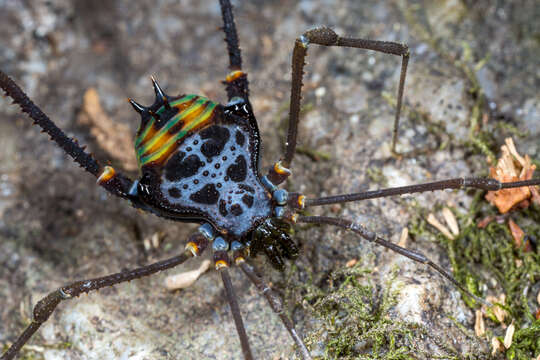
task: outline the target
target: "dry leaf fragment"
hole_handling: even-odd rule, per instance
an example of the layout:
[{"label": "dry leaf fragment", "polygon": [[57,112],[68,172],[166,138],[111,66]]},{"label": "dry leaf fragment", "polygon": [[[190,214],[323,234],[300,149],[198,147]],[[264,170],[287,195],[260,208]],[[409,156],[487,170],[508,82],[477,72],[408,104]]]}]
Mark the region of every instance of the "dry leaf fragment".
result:
[{"label": "dry leaf fragment", "polygon": [[[495,179],[502,182],[510,182],[515,181],[528,180],[532,178],[536,166],[532,164],[528,154],[523,157],[517,152],[512,138],[507,138],[504,145],[501,148],[502,154],[497,163],[496,167],[490,167],[490,176]],[[498,208],[501,213],[505,213],[522,203],[523,206],[528,206],[528,203],[523,203],[533,196],[530,189],[536,187],[520,187],[518,188],[503,189],[498,191],[489,191],[486,195],[486,199]]]},{"label": "dry leaf fragment", "polygon": [[408,247],[407,246],[408,234],[408,229],[406,226],[404,229],[403,227],[400,237],[400,241],[399,239],[398,245],[404,248]]},{"label": "dry leaf fragment", "polygon": [[159,232],[157,232],[153,234],[151,238],[152,247],[155,249],[159,248],[160,243],[161,239],[163,236],[163,234]]},{"label": "dry leaf fragment", "polygon": [[494,337],[493,337],[491,341],[492,349],[492,353],[491,351],[492,356],[495,356],[498,352],[502,352],[504,350],[501,343],[498,338]]},{"label": "dry leaf fragment", "polygon": [[433,226],[446,236],[449,239],[453,241],[454,237],[446,227],[438,221],[436,217],[431,213],[430,213],[427,218],[427,222]]},{"label": "dry leaf fragment", "polygon": [[514,323],[513,323],[509,325],[506,331],[506,332],[503,343],[506,349],[507,349],[512,345],[513,337],[515,331],[515,327]]},{"label": "dry leaf fragment", "polygon": [[123,124],[116,123],[109,118],[101,106],[99,96],[95,88],[90,88],[84,93],[82,108],[77,117],[77,121],[81,124],[89,127],[92,135],[101,147],[114,158],[121,162],[124,169],[130,171],[136,170],[138,166],[135,156],[133,141],[130,128]]},{"label": "dry leaf fragment", "polygon": [[[519,248],[522,246],[525,235],[524,231],[511,219],[509,219],[508,224],[516,247]],[[529,242],[526,242],[525,247],[525,251],[530,251],[531,247]]]},{"label": "dry leaf fragment", "polygon": [[506,138],[505,140],[505,144],[509,152],[521,166],[524,170],[527,166],[528,162],[530,162],[528,159],[524,158],[518,153],[512,138]]},{"label": "dry leaf fragment", "polygon": [[477,227],[482,229],[486,227],[494,220],[495,220],[495,216],[488,216],[478,222],[477,225]]},{"label": "dry leaf fragment", "polygon": [[540,191],[537,186],[532,186],[528,188],[530,189],[532,196],[532,202],[540,206]]},{"label": "dry leaf fragment", "polygon": [[356,259],[352,259],[348,261],[347,262],[345,266],[348,268],[352,267],[358,263],[358,260]]},{"label": "dry leaf fragment", "polygon": [[198,269],[193,270],[170,276],[165,279],[165,285],[168,290],[172,291],[174,290],[186,288],[190,286],[205,272],[210,268],[211,261],[207,259],[203,261]]},{"label": "dry leaf fragment", "polygon": [[475,325],[474,327],[476,336],[479,337],[485,335],[485,325],[483,317],[483,314],[481,310],[476,310],[475,315]]},{"label": "dry leaf fragment", "polygon": [[504,322],[504,320],[508,314],[506,310],[501,306],[500,305],[505,305],[505,302],[506,298],[505,294],[502,294],[497,297],[489,295],[486,298],[487,301],[493,304],[495,304],[491,309],[494,315],[498,321],[502,323],[503,327],[505,327]]},{"label": "dry leaf fragment", "polygon": [[454,215],[450,209],[446,207],[442,210],[442,212],[443,216],[453,235],[455,236],[459,235],[459,227],[456,219]]}]

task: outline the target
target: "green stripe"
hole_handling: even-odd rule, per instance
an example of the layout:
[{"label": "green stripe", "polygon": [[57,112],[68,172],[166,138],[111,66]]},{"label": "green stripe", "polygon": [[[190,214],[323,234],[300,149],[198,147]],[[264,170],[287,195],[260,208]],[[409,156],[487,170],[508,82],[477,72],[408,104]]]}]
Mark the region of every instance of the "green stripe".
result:
[{"label": "green stripe", "polygon": [[210,101],[209,104],[204,112],[191,122],[188,126],[173,137],[159,149],[148,155],[143,157],[142,158],[140,163],[143,165],[158,158],[165,151],[171,146],[179,140],[183,138],[189,131],[198,125],[202,122],[206,121],[211,114],[214,109],[218,104]]},{"label": "green stripe", "polygon": [[[192,100],[194,98],[198,96],[196,95],[187,95],[170,103],[170,107],[174,107],[182,103],[188,102]],[[158,114],[162,114],[165,110],[167,108],[163,105],[158,109],[156,113]]]},{"label": "green stripe", "polygon": [[136,137],[135,146],[135,148],[138,148],[143,139],[144,139],[150,130],[152,126],[153,126],[155,121],[154,118],[151,118],[146,127],[140,135]]},{"label": "green stripe", "polygon": [[167,122],[149,141],[145,143],[142,149],[143,153],[149,150],[153,145],[157,143],[162,136],[167,133],[169,129],[176,125],[177,123],[196,111],[208,101],[207,99],[201,98],[188,108],[181,112],[176,115]]},{"label": "green stripe", "polygon": [[[136,138],[135,147],[138,148],[142,141],[146,136],[155,122],[155,119],[152,117],[150,121],[147,125],[143,132]],[[171,107],[174,107],[183,103],[189,102],[190,101],[196,97],[198,96],[196,95],[187,95],[171,103],[170,104]],[[162,114],[165,110],[165,106],[161,106],[158,110],[157,113],[158,115]]]}]

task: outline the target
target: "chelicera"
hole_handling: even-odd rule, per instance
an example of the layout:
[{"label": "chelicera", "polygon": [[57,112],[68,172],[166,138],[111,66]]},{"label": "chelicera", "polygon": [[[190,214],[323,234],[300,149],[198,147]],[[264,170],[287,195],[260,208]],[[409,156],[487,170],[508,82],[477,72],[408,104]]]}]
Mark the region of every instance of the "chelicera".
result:
[{"label": "chelicera", "polygon": [[242,61],[231,6],[229,0],[220,0],[231,70],[224,81],[229,103],[220,104],[201,96],[189,94],[170,96],[152,79],[156,99],[153,104],[146,107],[130,99],[131,106],[142,116],[135,145],[141,176],[135,182],[109,166],[102,166],[78,144],[63,133],[26,95],[8,76],[0,71],[0,86],[75,162],[97,178],[97,183],[112,194],[129,201],[132,206],[170,220],[200,223],[198,231],[191,236],[182,254],[147,266],[98,278],[74,282],[52,292],[35,305],[33,321],[3,355],[1,359],[12,359],[53,312],[60,302],[94,290],[143,277],[178,265],[211,247],[215,265],[222,278],[245,358],[254,359],[228,271],[232,265],[237,265],[264,295],[291,335],[303,359],[311,359],[310,354],[291,321],[282,310],[281,300],[264,282],[248,259],[263,252],[275,268],[282,269],[287,259],[294,260],[300,252],[290,234],[290,228],[299,222],[332,225],[354,232],[364,238],[428,266],[440,273],[469,296],[483,302],[468,291],[445,270],[418,252],[405,249],[382,238],[362,225],[346,219],[321,216],[304,216],[302,210],[307,207],[339,203],[433,190],[471,188],[488,190],[539,185],[540,179],[506,183],[484,178],[458,178],[422,184],[320,198],[310,198],[298,193],[291,193],[279,187],[291,174],[290,170],[295,152],[300,109],[303,69],[309,44],[367,49],[402,57],[402,63],[392,144],[395,150],[400,110],[409,55],[407,46],[398,43],[340,37],[333,30],[323,27],[307,31],[296,40],[292,60],[292,83],[287,141],[284,155],[263,175],[259,170],[260,135],[249,97],[247,74],[242,71]]}]

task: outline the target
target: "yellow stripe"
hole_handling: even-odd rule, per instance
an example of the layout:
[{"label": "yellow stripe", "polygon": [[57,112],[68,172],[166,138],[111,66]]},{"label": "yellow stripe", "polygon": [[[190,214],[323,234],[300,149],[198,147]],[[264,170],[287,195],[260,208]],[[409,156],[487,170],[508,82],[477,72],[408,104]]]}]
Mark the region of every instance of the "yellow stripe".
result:
[{"label": "yellow stripe", "polygon": [[216,103],[210,103],[207,107],[206,109],[201,115],[190,122],[185,124],[182,129],[181,132],[187,132],[196,127],[200,125],[201,123],[206,122],[214,110],[215,106],[216,108]]},{"label": "yellow stripe", "polygon": [[203,105],[209,100],[203,98],[196,101],[193,105],[170,120],[155,134],[149,142],[145,144],[141,151],[142,154],[146,154],[154,152],[158,149],[163,142],[162,138],[167,134],[169,129],[180,121],[190,116],[194,113],[200,110]]},{"label": "yellow stripe", "polygon": [[[182,105],[192,102],[196,98],[202,98],[196,95],[188,95],[171,103],[169,106],[178,108],[180,113],[186,109],[182,109]],[[145,142],[145,138],[152,129],[151,126],[155,124],[155,119],[152,117],[143,132],[136,138],[135,147],[138,148],[141,143]],[[157,113],[158,115],[164,112],[166,106],[163,106],[158,109]],[[172,119],[174,122],[174,117]],[[175,115],[178,116],[179,114]]]},{"label": "yellow stripe", "polygon": [[158,149],[152,153],[143,157],[141,163],[145,164],[148,162],[156,161],[164,154],[168,151],[170,147],[174,145],[179,140],[183,138],[187,133],[193,129],[202,125],[210,118],[217,104],[212,102],[211,101],[206,110],[199,116],[188,123],[185,124],[179,133],[172,137],[164,144]]}]

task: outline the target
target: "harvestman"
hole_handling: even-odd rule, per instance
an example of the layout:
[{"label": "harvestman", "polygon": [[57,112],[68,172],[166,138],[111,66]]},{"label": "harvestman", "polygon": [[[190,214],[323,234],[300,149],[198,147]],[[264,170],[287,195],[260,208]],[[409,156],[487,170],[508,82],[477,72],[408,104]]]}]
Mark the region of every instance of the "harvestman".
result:
[{"label": "harvestman", "polygon": [[260,135],[249,99],[247,74],[242,71],[242,60],[230,0],[220,0],[231,71],[224,82],[229,102],[223,105],[197,95],[168,96],[153,78],[152,80],[156,98],[151,106],[143,106],[130,99],[131,106],[141,115],[141,124],[136,136],[135,149],[142,178],[134,181],[109,166],[102,166],[75,141],[65,135],[26,95],[7,75],[0,71],[0,88],[82,168],[97,178],[97,183],[112,194],[129,201],[132,206],[170,220],[201,223],[199,230],[191,236],[184,252],[178,256],[143,267],[93,279],[78,281],[52,292],[36,304],[31,323],[2,356],[3,360],[12,359],[53,312],[60,302],[94,290],[132,280],[174,267],[203,252],[208,246],[212,248],[215,266],[221,276],[240,340],[245,359],[254,359],[252,353],[228,270],[232,264],[237,265],[263,294],[294,340],[303,359],[312,358],[291,321],[283,311],[281,299],[266,285],[248,258],[260,252],[264,253],[275,268],[282,269],[286,259],[294,260],[298,255],[298,248],[289,235],[290,227],[297,223],[327,224],[349,230],[368,240],[430,267],[442,275],[469,296],[484,302],[469,292],[446,271],[419,252],[403,248],[380,237],[360,224],[343,218],[301,215],[301,210],[311,206],[325,205],[419,192],[449,189],[474,188],[491,191],[540,184],[540,179],[505,183],[486,178],[457,178],[415,185],[318,198],[310,198],[278,188],[291,174],[290,168],[295,152],[300,109],[303,72],[309,44],[366,49],[399,56],[402,60],[397,106],[392,139],[392,150],[394,154],[409,53],[408,47],[400,43],[339,37],[332,29],[321,27],[307,31],[295,41],[292,59],[292,82],[288,131],[285,153],[262,177],[259,172]]}]

